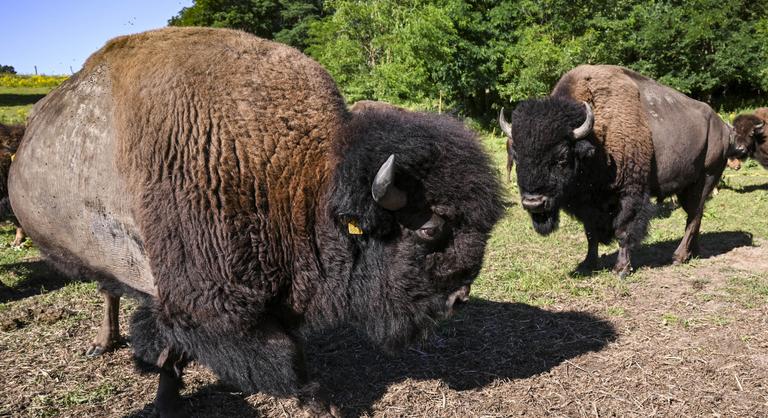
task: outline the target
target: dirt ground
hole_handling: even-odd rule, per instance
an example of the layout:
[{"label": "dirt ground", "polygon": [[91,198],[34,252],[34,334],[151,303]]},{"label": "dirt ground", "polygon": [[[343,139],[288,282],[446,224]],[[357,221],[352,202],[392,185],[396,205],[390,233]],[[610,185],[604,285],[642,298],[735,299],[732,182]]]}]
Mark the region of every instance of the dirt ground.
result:
[{"label": "dirt ground", "polygon": [[[757,240],[751,245],[736,246],[723,253],[708,254],[686,266],[670,266],[656,260],[652,248],[638,254],[642,267],[622,286],[607,289],[602,297],[559,297],[556,303],[542,308],[511,302],[473,299],[458,315],[440,326],[433,339],[396,357],[386,357],[350,331],[340,330],[314,340],[308,352],[309,366],[346,416],[485,417],[528,416],[608,417],[697,416],[733,417],[768,416],[768,242]],[[0,312],[0,368],[4,382],[0,387],[0,416],[125,417],[152,417],[155,376],[140,376],[133,368],[128,347],[91,360],[82,355],[98,326],[101,313],[100,300],[91,285],[66,285],[38,261],[29,260],[26,266],[4,266],[0,268],[25,268],[35,285],[48,288],[42,293],[0,290],[0,300],[10,307]],[[192,366],[186,374],[185,400],[188,413],[202,417],[303,416],[295,401],[258,394],[246,397],[220,384],[204,367]],[[123,306],[123,332],[133,304]]]}]

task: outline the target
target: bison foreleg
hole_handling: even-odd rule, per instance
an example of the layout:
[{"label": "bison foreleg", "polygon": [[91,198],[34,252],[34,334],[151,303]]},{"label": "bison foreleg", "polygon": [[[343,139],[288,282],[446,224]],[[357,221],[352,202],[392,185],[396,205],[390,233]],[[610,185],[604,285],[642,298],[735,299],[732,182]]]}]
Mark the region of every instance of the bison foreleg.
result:
[{"label": "bison foreleg", "polygon": [[614,221],[615,234],[620,246],[616,263],[613,270],[619,277],[623,278],[631,272],[631,250],[640,244],[645,237],[652,212],[651,207],[649,194],[645,192],[630,192],[620,197],[620,209]]},{"label": "bison foreleg", "polygon": [[585,259],[577,266],[576,273],[583,275],[588,275],[590,274],[599,268],[598,248],[599,242],[593,231],[589,228],[585,228],[588,244],[588,250]]},{"label": "bison foreleg", "polygon": [[162,418],[179,418],[188,416],[184,412],[184,408],[180,393],[183,386],[182,373],[183,369],[186,364],[185,357],[173,354],[169,354],[161,368],[159,374],[159,382],[155,402],[155,408],[158,415]]},{"label": "bison foreleg", "polygon": [[103,315],[102,323],[96,337],[86,352],[86,356],[91,357],[96,357],[114,348],[120,342],[119,323],[119,307],[120,295],[115,295],[102,288],[100,291],[104,300]]}]

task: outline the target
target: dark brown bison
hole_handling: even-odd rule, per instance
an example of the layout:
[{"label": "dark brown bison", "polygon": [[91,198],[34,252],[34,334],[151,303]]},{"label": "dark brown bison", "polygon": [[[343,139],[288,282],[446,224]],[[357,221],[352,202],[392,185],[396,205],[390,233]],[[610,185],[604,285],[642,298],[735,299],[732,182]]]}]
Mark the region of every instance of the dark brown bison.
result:
[{"label": "dark brown bison", "polygon": [[688,216],[685,234],[673,257],[676,263],[685,262],[697,249],[697,239],[705,200],[719,180],[728,157],[737,152],[732,145],[730,129],[709,106],[622,67],[584,65],[571,70],[560,79],[550,97],[524,101],[513,112],[510,125],[500,114],[500,124],[512,142],[517,166],[517,177],[524,207],[530,214],[536,231],[546,236],[557,228],[561,207],[584,224],[588,245],[588,254],[577,270],[590,272],[598,263],[598,244],[618,239],[620,248],[614,271],[623,276],[631,272],[630,251],[644,239],[651,214],[650,196],[665,197],[675,193]]},{"label": "dark brown bison", "polygon": [[25,238],[25,234],[22,228],[18,225],[12,212],[8,196],[8,175],[14,155],[23,137],[25,129],[23,125],[8,125],[0,124],[0,216],[9,218],[17,225],[15,238],[12,244],[15,247],[20,246]]},{"label": "dark brown bison", "polygon": [[735,134],[735,143],[741,152],[739,156],[741,160],[751,157],[758,161],[763,167],[768,168],[768,144],[766,140],[768,139],[768,129],[765,125],[768,120],[768,108],[759,108],[752,114],[745,114],[739,115],[735,118],[733,123]]},{"label": "dark brown bison", "polygon": [[223,379],[245,391],[296,396],[317,413],[333,412],[305,371],[302,349],[305,332],[347,323],[356,326],[387,350],[394,350],[418,338],[459,299],[464,299],[480,268],[488,233],[503,213],[500,186],[474,134],[452,117],[379,108],[349,112],[331,77],[322,67],[296,50],[237,31],[197,28],[170,28],[114,39],[88,59],[84,68],[36,105],[11,172],[10,197],[20,222],[50,260],[65,271],[97,278],[113,294],[128,292],[142,301],[131,321],[131,339],[137,366],[160,373],[156,407],[162,416],[180,415],[179,391],[183,366],[192,359],[209,367]]}]

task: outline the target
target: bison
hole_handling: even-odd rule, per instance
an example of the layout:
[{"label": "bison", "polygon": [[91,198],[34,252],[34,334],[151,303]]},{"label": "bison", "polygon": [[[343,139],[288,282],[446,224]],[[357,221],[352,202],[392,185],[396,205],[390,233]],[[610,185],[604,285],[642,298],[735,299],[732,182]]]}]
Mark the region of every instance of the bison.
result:
[{"label": "bison", "polygon": [[15,247],[20,246],[26,237],[24,231],[18,224],[13,214],[8,196],[8,191],[7,187],[8,181],[8,175],[14,155],[24,134],[25,128],[23,125],[8,125],[0,124],[0,216],[9,217],[16,225],[16,231],[15,238],[12,244]]},{"label": "bison", "polygon": [[86,60],[84,68],[35,105],[10,175],[10,199],[18,218],[51,262],[68,273],[93,277],[112,294],[126,293],[140,299],[130,327],[134,358],[139,370],[160,373],[155,407],[162,417],[181,414],[180,391],[184,366],[194,360],[210,368],[223,380],[245,391],[296,397],[316,414],[336,413],[303,365],[303,341],[308,333],[345,323],[357,327],[388,352],[424,336],[434,322],[450,312],[456,300],[465,300],[480,267],[490,230],[503,213],[501,186],[473,132],[452,117],[374,107],[350,113],[332,78],[321,66],[295,49],[234,30],[202,28],[169,28],[113,39]]},{"label": "bison", "polygon": [[734,119],[733,123],[735,134],[735,143],[741,152],[740,159],[742,160],[748,157],[752,157],[758,161],[763,167],[768,168],[768,145],[766,141],[768,138],[768,129],[766,129],[765,124],[768,120],[768,108],[759,108],[752,114],[745,114],[739,115]]},{"label": "bison", "polygon": [[581,65],[563,75],[548,98],[525,100],[514,110],[510,124],[500,113],[499,122],[513,146],[522,205],[529,213],[536,231],[544,235],[552,233],[558,226],[560,208],[583,223],[588,243],[587,256],[576,270],[583,273],[595,270],[598,262],[598,244],[618,240],[620,247],[614,271],[623,277],[631,271],[630,251],[643,241],[652,212],[649,197],[662,198],[675,193],[688,216],[684,236],[674,254],[674,263],[686,262],[697,249],[697,240],[705,200],[720,178],[728,157],[737,153],[732,141],[730,129],[709,106],[626,68],[603,65]]}]

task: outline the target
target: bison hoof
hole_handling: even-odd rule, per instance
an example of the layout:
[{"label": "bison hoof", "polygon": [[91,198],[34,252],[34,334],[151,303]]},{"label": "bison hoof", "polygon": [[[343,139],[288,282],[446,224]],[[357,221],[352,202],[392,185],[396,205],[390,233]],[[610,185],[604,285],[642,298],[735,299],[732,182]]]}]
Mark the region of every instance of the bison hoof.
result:
[{"label": "bison hoof", "polygon": [[325,404],[321,402],[316,403],[310,403],[306,404],[306,416],[313,418],[341,418],[344,416],[341,412],[338,407],[332,404]]},{"label": "bison hoof", "polygon": [[596,271],[600,269],[599,263],[594,260],[585,260],[580,263],[572,273],[572,274],[580,276],[590,276]]},{"label": "bison hoof", "polygon": [[327,398],[317,382],[310,382],[301,389],[298,398],[299,402],[305,408],[305,415],[315,418],[341,418],[343,415],[338,407],[327,401]]},{"label": "bison hoof", "polygon": [[109,351],[110,347],[104,346],[100,344],[96,344],[94,343],[87,349],[86,354],[85,352],[86,357],[92,358],[97,357]]},{"label": "bison hoof", "polygon": [[676,252],[673,257],[673,265],[679,265],[684,264],[690,260],[692,256],[697,253],[695,251],[691,251],[693,252],[681,253]]},{"label": "bison hoof", "polygon": [[617,274],[620,279],[624,279],[625,278],[631,273],[632,269],[630,264],[629,263],[623,266],[616,266],[613,271]]}]

